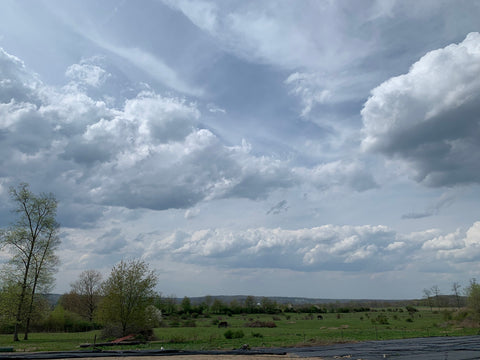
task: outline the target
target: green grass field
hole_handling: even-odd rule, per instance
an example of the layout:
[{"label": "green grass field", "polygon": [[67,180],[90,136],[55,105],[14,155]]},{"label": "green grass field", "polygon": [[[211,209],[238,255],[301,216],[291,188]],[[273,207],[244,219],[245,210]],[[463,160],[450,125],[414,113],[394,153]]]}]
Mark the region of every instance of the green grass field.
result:
[{"label": "green grass field", "polygon": [[[256,315],[214,316],[195,319],[195,327],[182,327],[182,320],[177,321],[178,327],[163,327],[155,329],[156,341],[143,345],[134,346],[129,348],[154,349],[162,347],[166,349],[204,350],[213,349],[231,349],[238,348],[243,344],[248,344],[252,347],[284,347],[317,345],[340,342],[437,336],[457,336],[478,334],[478,328],[463,327],[448,318],[443,311],[434,312],[424,309],[412,315],[405,311],[400,312],[390,310],[338,314],[332,313],[322,314],[323,320],[317,319],[317,315],[291,313],[275,315]],[[93,343],[95,335],[99,336],[99,330],[81,333],[31,333],[28,341],[13,342],[10,335],[0,335],[0,347],[13,346],[16,351],[53,351],[78,350],[81,343]],[[250,328],[243,325],[254,320],[273,322],[277,325],[273,328]],[[228,328],[219,328],[215,323],[219,321],[228,321]],[[224,335],[229,330],[235,335],[244,337],[227,339]],[[166,320],[166,324],[173,323],[173,320]]]}]

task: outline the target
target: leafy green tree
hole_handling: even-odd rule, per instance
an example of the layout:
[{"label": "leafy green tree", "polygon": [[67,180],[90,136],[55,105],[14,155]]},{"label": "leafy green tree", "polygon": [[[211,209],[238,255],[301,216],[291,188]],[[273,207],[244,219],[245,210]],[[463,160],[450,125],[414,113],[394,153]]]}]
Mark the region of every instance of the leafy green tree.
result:
[{"label": "leafy green tree", "polygon": [[10,196],[15,205],[14,211],[17,215],[17,221],[11,226],[0,234],[0,243],[9,251],[11,258],[8,264],[8,273],[20,284],[16,309],[13,341],[19,341],[18,334],[23,322],[25,326],[24,340],[27,340],[37,292],[47,292],[54,283],[53,275],[56,271],[58,260],[55,252],[60,243],[58,232],[59,224],[55,221],[57,206],[57,202],[53,194],[44,194],[36,195],[30,191],[28,184],[22,183],[16,188],[10,188]]},{"label": "leafy green tree", "polygon": [[237,314],[241,313],[243,309],[240,303],[237,299],[232,299],[229,304],[229,308],[232,314]]},{"label": "leafy green tree", "polygon": [[477,320],[480,320],[480,284],[476,283],[478,282],[474,278],[470,280],[470,284],[466,290],[467,300],[467,305],[469,309]]},{"label": "leafy green tree", "polygon": [[0,290],[0,329],[2,333],[10,333],[14,329],[16,310],[18,306],[18,295],[20,292],[20,285],[19,283],[4,281]]},{"label": "leafy green tree", "polygon": [[164,297],[163,298],[162,294],[157,294],[155,297],[154,303],[155,307],[156,307],[161,310],[163,314],[168,315],[175,313],[177,308],[176,297],[174,294]]},{"label": "leafy green tree", "polygon": [[213,303],[211,307],[211,312],[214,314],[220,314],[225,312],[225,308],[226,308],[225,304],[219,299],[214,299]]},{"label": "leafy green tree", "polygon": [[136,332],[145,328],[147,323],[147,319],[146,308],[154,302],[155,293],[154,289],[157,283],[157,277],[155,273],[149,269],[148,265],[143,261],[135,259],[130,261],[123,260],[112,269],[109,277],[103,284],[103,298],[100,304],[100,317],[107,326],[119,328],[122,336],[124,336],[131,332]]},{"label": "leafy green tree", "polygon": [[277,302],[266,297],[263,297],[261,300],[261,308],[264,313],[273,314],[279,312],[278,307]]},{"label": "leafy green tree", "polygon": [[186,296],[185,296],[182,301],[180,307],[181,305],[182,312],[186,314],[190,313],[192,309],[191,300]]},{"label": "leafy green tree", "polygon": [[255,312],[256,306],[256,301],[254,297],[250,295],[245,298],[244,303],[245,309],[247,313],[251,313]]}]

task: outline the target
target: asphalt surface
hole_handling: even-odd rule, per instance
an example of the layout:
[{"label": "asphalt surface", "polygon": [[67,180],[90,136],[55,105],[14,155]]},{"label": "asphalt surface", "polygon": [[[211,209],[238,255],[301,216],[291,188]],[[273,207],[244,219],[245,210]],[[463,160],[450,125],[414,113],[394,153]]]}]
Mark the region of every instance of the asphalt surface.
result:
[{"label": "asphalt surface", "polygon": [[300,357],[320,357],[326,359],[331,359],[346,358],[368,360],[381,359],[410,360],[480,360],[480,336],[466,336],[464,337],[443,337],[421,338],[381,341],[375,341],[356,343],[307,348],[291,349],[282,349],[288,353],[292,353]]},{"label": "asphalt surface", "polygon": [[303,348],[281,348],[258,350],[210,351],[181,351],[169,350],[127,351],[88,351],[44,353],[0,353],[0,359],[57,359],[80,358],[115,357],[126,357],[130,356],[141,357],[145,356],[155,358],[162,356],[172,356],[181,355],[193,358],[197,355],[207,355],[211,356],[220,355],[241,355],[245,356],[252,355],[282,355],[298,357],[316,357],[327,360],[334,359],[346,359],[369,360],[384,359],[407,360],[480,360],[480,336],[468,336],[464,337],[444,337],[422,338],[382,341],[374,341]]}]

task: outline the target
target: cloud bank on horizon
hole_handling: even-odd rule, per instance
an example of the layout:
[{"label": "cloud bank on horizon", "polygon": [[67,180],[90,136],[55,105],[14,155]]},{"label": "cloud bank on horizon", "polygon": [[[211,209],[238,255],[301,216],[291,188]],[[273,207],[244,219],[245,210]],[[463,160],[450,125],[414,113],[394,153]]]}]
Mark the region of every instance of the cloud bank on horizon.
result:
[{"label": "cloud bank on horizon", "polygon": [[[147,1],[140,7],[132,1],[95,3],[40,2],[27,9],[20,3],[8,2],[0,26],[0,210],[1,227],[13,219],[9,212],[8,187],[28,181],[36,192],[52,191],[60,201],[59,220],[62,225],[61,278],[57,280],[57,291],[66,291],[80,271],[93,268],[106,271],[123,257],[143,257],[159,271],[161,292],[179,295],[238,294],[357,298],[396,298],[419,297],[423,288],[437,285],[448,294],[453,281],[466,282],[480,271],[480,220],[477,214],[480,179],[480,36],[476,22],[480,7],[474,2],[399,2],[369,1],[352,4],[341,2],[228,2],[186,1]],[[19,36],[10,29],[14,23],[24,24]],[[37,49],[48,49],[42,57]],[[0,261],[9,255],[0,252]]]}]

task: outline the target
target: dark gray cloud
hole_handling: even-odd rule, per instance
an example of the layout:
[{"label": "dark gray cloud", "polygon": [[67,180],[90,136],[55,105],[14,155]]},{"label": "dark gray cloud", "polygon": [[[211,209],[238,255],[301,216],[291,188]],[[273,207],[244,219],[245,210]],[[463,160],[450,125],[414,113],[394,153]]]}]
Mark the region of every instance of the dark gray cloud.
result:
[{"label": "dark gray cloud", "polygon": [[[16,91],[12,91],[8,101],[0,104],[2,138],[0,146],[6,156],[0,160],[2,177],[11,184],[20,181],[48,184],[47,188],[56,193],[64,204],[66,215],[75,213],[66,209],[69,204],[74,207],[80,203],[160,210],[192,207],[204,200],[228,198],[264,199],[274,190],[308,182],[325,189],[331,186],[346,186],[362,191],[376,186],[375,182],[360,164],[344,162],[327,163],[315,168],[292,168],[290,162],[276,157],[254,155],[250,144],[244,140],[239,146],[227,145],[208,128],[200,127],[201,115],[196,104],[177,97],[159,95],[153,91],[145,91],[127,100],[119,107],[110,106],[105,100],[90,97],[85,91],[84,85],[99,88],[106,82],[107,74],[100,66],[87,63],[69,66],[67,73],[71,81],[62,88],[48,87],[35,80],[35,75],[29,73],[19,59],[2,52],[0,67],[8,69],[4,74],[15,77],[15,68],[22,76],[17,76],[18,89],[31,92],[21,101],[15,98]],[[63,221],[71,225],[75,219],[83,224],[94,217],[88,211]],[[6,86],[1,88],[6,95],[10,88]],[[30,79],[36,86],[26,86]],[[10,84],[8,77],[3,82]]]},{"label": "dark gray cloud", "polygon": [[460,44],[452,44],[444,48],[429,52],[413,65],[407,74],[392,78],[375,88],[362,110],[365,138],[363,142],[364,148],[387,156],[401,159],[412,165],[416,172],[415,179],[429,186],[445,186],[469,183],[480,183],[480,169],[477,165],[480,160],[480,124],[477,117],[480,112],[480,38],[480,33],[471,33]]},{"label": "dark gray cloud", "polygon": [[[240,146],[227,146],[209,130],[197,127],[200,115],[195,104],[187,102],[183,99],[159,95],[151,91],[127,100],[121,108],[109,107],[105,101],[89,97],[79,85],[101,86],[106,73],[99,66],[73,65],[66,71],[72,81],[66,87],[59,89],[48,87],[37,81],[34,74],[29,74],[21,61],[2,50],[0,64],[4,77],[0,86],[4,99],[0,106],[0,121],[2,158],[0,162],[2,178],[9,184],[21,181],[48,183],[47,187],[54,189],[66,207],[77,202],[152,209],[188,208],[205,199],[236,197],[254,199],[263,198],[271,191],[280,187],[289,187],[295,184],[295,177],[285,162],[267,157],[258,157],[251,154],[251,146],[245,142]],[[87,212],[82,216],[63,220],[71,225],[73,218],[83,223],[92,217]],[[66,210],[66,214],[74,212]]]},{"label": "dark gray cloud", "polygon": [[404,219],[419,219],[432,216],[438,214],[440,210],[444,207],[450,206],[454,201],[454,196],[450,195],[443,195],[438,201],[428,207],[428,208],[421,212],[410,212],[402,215],[401,218]]},{"label": "dark gray cloud", "polygon": [[281,213],[284,212],[288,211],[288,203],[286,200],[282,200],[276,204],[269,209],[266,213],[267,215],[272,214],[276,215]]}]

